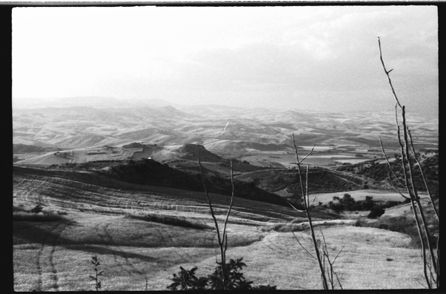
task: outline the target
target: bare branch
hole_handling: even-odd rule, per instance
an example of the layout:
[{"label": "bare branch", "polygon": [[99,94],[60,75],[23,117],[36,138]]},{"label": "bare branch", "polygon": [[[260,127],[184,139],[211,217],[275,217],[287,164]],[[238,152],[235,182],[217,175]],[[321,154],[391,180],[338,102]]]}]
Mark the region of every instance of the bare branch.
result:
[{"label": "bare branch", "polygon": [[[322,282],[324,290],[328,290],[328,285],[324,267],[321,258],[315,235],[311,217],[308,207],[307,203],[308,193],[308,188],[304,191],[302,179],[301,167],[298,152],[297,146],[295,140],[294,134],[292,134],[292,139],[295,152],[298,174],[299,182],[301,190],[301,194],[304,199],[304,203],[306,214],[308,221],[315,251],[318,263],[320,269]],[[308,166],[307,169],[308,172]],[[307,178],[308,180],[308,175]]]},{"label": "bare branch", "polygon": [[392,68],[389,72],[386,67],[383,59],[381,46],[380,37],[378,37],[378,41],[380,56],[381,63],[384,71],[388,79],[389,84],[391,88],[393,95],[397,103],[400,107],[402,107],[400,102],[397,96],[395,91],[389,74],[393,69]]},{"label": "bare branch", "polygon": [[286,202],[295,210],[299,212],[301,212],[301,210],[297,209],[293,204],[288,201]]},{"label": "bare branch", "polygon": [[436,273],[437,271],[437,266],[430,239],[431,234],[430,233],[422,207],[419,196],[418,195],[417,190],[415,186],[413,172],[413,163],[411,159],[409,148],[408,129],[405,114],[405,107],[403,104],[402,108],[403,126],[405,146],[405,150],[407,155],[409,171],[409,176],[412,188],[412,191],[414,195],[414,199],[418,205],[419,211],[424,229],[426,241],[431,258],[433,267]]},{"label": "bare branch", "polygon": [[338,284],[342,291],[343,289],[343,288],[337,273],[336,272],[334,273],[337,280]]},{"label": "bare branch", "polygon": [[[381,138],[379,136],[379,139],[381,147],[382,152],[386,160],[388,167],[389,170],[391,174],[396,180],[400,180],[396,175],[393,170],[390,163],[384,148],[383,145]],[[405,196],[403,193],[398,190],[392,185],[390,185],[394,191],[395,191],[401,195],[399,196],[401,196],[406,199],[409,199],[409,197]]]},{"label": "bare branch", "polygon": [[333,259],[332,263],[334,264],[336,260],[340,254],[343,250],[345,246],[345,244],[338,252],[334,259]]},{"label": "bare branch", "polygon": [[306,155],[304,157],[299,163],[299,164],[303,163],[304,160],[312,154],[316,146],[317,145],[314,145],[309,153]]},{"label": "bare branch", "polygon": [[211,215],[216,229],[218,245],[219,245],[221,258],[222,267],[222,273],[223,287],[225,290],[226,286],[226,273],[225,275],[226,267],[225,268],[226,261],[226,256],[227,240],[226,243],[224,239],[225,235],[221,236],[219,227],[218,222],[216,218],[212,203],[206,186],[203,174],[203,169],[201,163],[200,156],[200,152],[198,148],[198,162],[200,173],[200,175],[203,187],[208,203]]},{"label": "bare branch", "polygon": [[310,205],[309,201],[308,188],[308,165],[306,165],[306,169],[305,182],[305,189],[306,193],[305,197],[307,205],[306,203],[307,210],[308,210]]},{"label": "bare branch", "polygon": [[424,184],[429,197],[433,208],[437,218],[438,221],[439,219],[439,215],[437,209],[435,205],[425,177],[425,175],[420,162],[419,161],[416,155],[416,153],[413,142],[413,139],[409,128],[407,129],[410,141],[410,143],[413,155],[416,162],[420,171],[422,178]]},{"label": "bare branch", "polygon": [[[413,173],[412,169],[413,165],[409,150],[408,127],[406,121],[405,110],[405,106],[401,104],[396,94],[390,78],[389,72],[386,68],[382,56],[382,54],[380,38],[378,36],[378,43],[380,55],[380,59],[394,97],[396,101],[395,110],[395,120],[397,128],[397,134],[400,147],[405,185],[411,201],[410,201],[414,217],[416,222],[418,234],[421,242],[423,259],[423,269],[426,282],[429,288],[431,288],[430,279],[427,272],[427,268],[428,264],[426,255],[425,240],[427,243],[433,266],[437,276],[437,286],[439,285],[438,282],[439,273],[433,252],[432,247],[430,243],[429,232],[423,211],[414,182]],[[402,142],[401,137],[400,126],[398,122],[398,111],[397,106],[399,106],[402,111],[402,123],[404,138],[404,145]],[[421,218],[422,224],[420,223],[419,214]],[[424,233],[421,226],[423,224]],[[416,212],[418,208],[419,212]]]},{"label": "bare branch", "polygon": [[315,259],[317,258],[313,256],[303,245],[299,240],[293,231],[292,233],[295,239],[302,249],[304,249],[304,250],[308,255],[314,259]]},{"label": "bare branch", "polygon": [[198,166],[199,164],[200,175],[203,187],[208,203],[212,219],[213,219],[216,230],[217,231],[218,243],[220,245],[222,244],[218,222],[216,218],[212,203],[207,189],[203,175],[203,171],[200,158],[199,151],[198,149]]},{"label": "bare branch", "polygon": [[233,205],[234,196],[235,192],[235,188],[233,176],[233,168],[232,159],[230,162],[230,171],[231,185],[231,189],[232,189],[230,202],[229,206],[224,223],[223,234],[223,240],[225,240],[225,251],[226,253],[227,245],[227,231],[226,231],[229,218]]}]

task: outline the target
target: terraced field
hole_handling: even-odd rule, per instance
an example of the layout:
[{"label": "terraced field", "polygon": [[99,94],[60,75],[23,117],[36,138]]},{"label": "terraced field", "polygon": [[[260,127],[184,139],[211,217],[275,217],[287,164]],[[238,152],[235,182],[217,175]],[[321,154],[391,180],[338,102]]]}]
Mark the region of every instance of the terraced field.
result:
[{"label": "terraced field", "polygon": [[[103,290],[165,290],[173,273],[178,271],[180,266],[188,268],[198,265],[200,274],[208,273],[213,269],[218,253],[212,221],[209,215],[204,193],[159,187],[143,186],[113,180],[94,173],[14,167],[13,205],[16,209],[24,211],[31,209],[39,202],[43,204],[43,212],[59,215],[58,220],[39,221],[31,218],[15,218],[13,231],[14,291],[43,291],[94,290],[93,285],[88,276],[93,273],[90,257],[97,254],[104,272]],[[283,206],[236,198],[233,215],[228,226],[229,242],[228,257],[233,258],[243,257],[247,265],[245,276],[258,284],[277,285],[278,289],[321,289],[320,281],[315,260],[308,256],[296,242],[292,233],[267,229],[277,225],[305,222],[304,214]],[[344,248],[335,265],[344,288],[422,288],[421,264],[418,249],[409,248],[410,238],[404,234],[373,228],[355,227],[349,219],[338,220],[319,212],[315,217],[318,235],[322,229],[329,247],[333,253]],[[222,222],[228,199],[226,195],[211,194],[218,218]],[[303,245],[311,250],[311,245],[308,233],[303,226],[294,233]],[[175,226],[167,221],[172,218],[186,220],[201,226],[189,227],[179,221]],[[133,217],[147,215],[158,216],[150,221]]]}]

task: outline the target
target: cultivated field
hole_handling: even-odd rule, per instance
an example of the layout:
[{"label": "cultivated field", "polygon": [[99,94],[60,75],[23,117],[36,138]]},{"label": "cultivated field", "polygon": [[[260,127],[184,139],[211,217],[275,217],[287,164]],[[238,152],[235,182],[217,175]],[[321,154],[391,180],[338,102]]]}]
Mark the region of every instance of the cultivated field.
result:
[{"label": "cultivated field", "polygon": [[[14,290],[19,291],[33,291],[94,290],[93,285],[88,276],[94,272],[90,260],[93,255],[99,256],[104,273],[103,290],[165,290],[173,273],[177,272],[180,266],[187,268],[198,266],[198,273],[209,273],[214,266],[218,253],[214,232],[203,193],[165,188],[123,184],[118,181],[102,182],[87,173],[77,176],[62,172],[50,173],[37,169],[14,169],[14,206],[16,211],[14,223]],[[321,289],[319,274],[315,261],[308,256],[296,242],[292,233],[268,229],[275,225],[305,222],[304,214],[282,206],[236,198],[233,215],[228,226],[229,240],[228,258],[243,257],[247,265],[245,276],[256,284],[276,284],[278,289]],[[334,217],[315,213],[316,231],[323,230],[329,249],[335,254],[339,249],[344,248],[335,265],[344,288],[361,289],[394,288],[423,288],[419,250],[410,247],[410,237],[401,233],[374,228],[356,227],[348,218],[341,221],[325,221]],[[227,196],[214,194],[212,198],[217,204],[217,217],[221,221],[224,216]],[[56,217],[52,219],[43,215],[40,219],[27,211],[39,202],[43,203],[43,212]],[[308,232],[303,227],[295,232],[302,244],[312,250]]]}]

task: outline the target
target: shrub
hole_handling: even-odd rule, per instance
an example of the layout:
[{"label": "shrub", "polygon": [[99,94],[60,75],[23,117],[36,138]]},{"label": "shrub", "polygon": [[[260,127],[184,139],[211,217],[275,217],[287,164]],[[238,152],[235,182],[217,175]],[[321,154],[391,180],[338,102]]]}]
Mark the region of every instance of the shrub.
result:
[{"label": "shrub", "polygon": [[43,207],[41,206],[43,205],[37,204],[35,207],[30,210],[30,212],[34,213],[38,213],[42,211]]},{"label": "shrub", "polygon": [[345,193],[343,197],[340,201],[341,203],[344,207],[344,209],[348,210],[352,210],[353,207],[354,209],[355,204],[355,200],[352,198],[350,194],[346,193]]},{"label": "shrub", "polygon": [[331,209],[338,213],[343,211],[344,210],[344,206],[340,203],[335,203],[332,201],[330,201],[328,205],[330,209]]},{"label": "shrub", "polygon": [[173,283],[166,287],[171,290],[200,290],[205,289],[206,285],[207,285],[208,281],[206,277],[199,277],[201,278],[196,277],[195,272],[197,269],[197,267],[193,267],[191,270],[187,270],[180,266],[180,271],[176,275],[174,272],[172,279]]},{"label": "shrub", "polygon": [[276,290],[276,286],[266,285],[252,286],[253,282],[246,279],[241,269],[247,265],[242,261],[243,257],[236,260],[232,259],[224,265],[225,278],[223,281],[223,268],[221,262],[217,262],[217,265],[213,273],[205,277],[197,277],[196,274],[197,267],[187,270],[180,266],[180,271],[170,279],[174,282],[166,287],[172,291],[181,290],[239,290]]},{"label": "shrub", "polygon": [[[251,289],[251,284],[254,282],[246,280],[242,272],[241,271],[243,267],[246,267],[246,264],[241,260],[244,258],[240,258],[236,260],[231,259],[230,262],[224,265],[223,266],[221,262],[217,262],[217,266],[212,274],[208,276],[209,283],[210,289],[214,290],[231,289]],[[225,277],[225,281],[223,280],[223,273],[225,273]],[[225,271],[222,270],[224,266]]]},{"label": "shrub", "polygon": [[371,210],[378,205],[374,203],[373,198],[372,196],[366,196],[365,200],[363,201],[358,201],[358,205],[360,210]]},{"label": "shrub", "polygon": [[391,207],[402,203],[397,201],[374,202],[372,196],[366,196],[364,200],[357,201],[349,195],[351,194],[345,193],[342,199],[334,195],[333,200],[328,203],[328,207],[336,212],[341,212],[345,210],[350,211],[358,210],[361,211],[372,210],[376,210],[375,214],[380,208],[383,209]]},{"label": "shrub", "polygon": [[384,214],[385,210],[381,207],[380,207],[377,206],[373,207],[367,217],[370,218],[377,218]]}]

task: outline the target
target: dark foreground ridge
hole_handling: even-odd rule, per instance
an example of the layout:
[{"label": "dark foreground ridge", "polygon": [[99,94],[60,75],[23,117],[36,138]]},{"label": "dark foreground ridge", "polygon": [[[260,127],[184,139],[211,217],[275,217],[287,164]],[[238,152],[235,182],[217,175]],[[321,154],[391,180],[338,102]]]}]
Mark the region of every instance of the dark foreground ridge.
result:
[{"label": "dark foreground ridge", "polygon": [[[203,188],[199,174],[190,174],[171,168],[166,164],[162,164],[156,161],[149,159],[137,161],[129,161],[128,163],[114,166],[106,173],[108,176],[128,182],[144,185],[162,186],[190,190],[203,192]],[[235,182],[236,197],[272,203],[285,206],[288,206],[287,202],[279,196],[256,187],[253,183],[239,182]],[[209,192],[231,195],[231,184],[230,180],[214,175],[205,175],[205,181]]]}]

